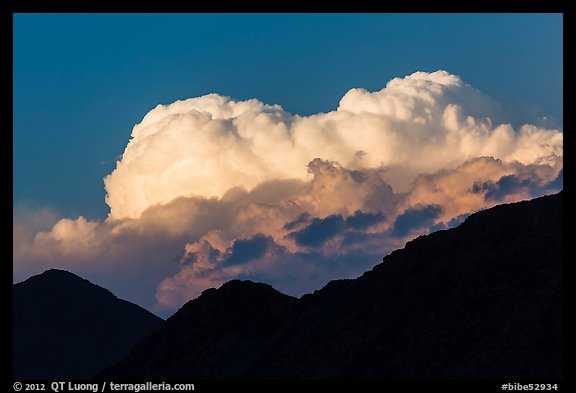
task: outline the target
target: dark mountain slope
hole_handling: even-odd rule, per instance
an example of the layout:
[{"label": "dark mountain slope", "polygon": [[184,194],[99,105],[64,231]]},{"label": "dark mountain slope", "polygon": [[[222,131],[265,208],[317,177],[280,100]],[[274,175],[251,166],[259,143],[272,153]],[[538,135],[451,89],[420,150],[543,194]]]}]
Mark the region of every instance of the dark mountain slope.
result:
[{"label": "dark mountain slope", "polygon": [[75,275],[66,271],[51,269],[13,286],[13,374],[15,379],[78,379],[91,377],[104,368],[121,360],[137,342],[162,326],[164,321],[142,308],[132,303],[119,299],[107,290]]},{"label": "dark mountain slope", "polygon": [[[500,206],[474,214],[458,227],[418,238],[384,258],[383,262],[357,279],[335,281],[320,290],[296,300],[286,298],[271,289],[258,293],[261,284],[237,281],[226,284],[218,290],[210,290],[186,305],[168,321],[164,328],[133,350],[129,358],[103,373],[106,378],[143,377],[217,378],[324,379],[340,378],[395,379],[500,379],[513,380],[562,378],[562,327],[563,193],[529,201]],[[265,300],[272,297],[283,302]]]},{"label": "dark mountain slope", "polygon": [[280,293],[267,284],[235,280],[225,283],[220,289],[209,289],[203,292],[201,296],[185,305],[173,316],[167,320],[163,330],[150,336],[134,349],[127,360],[120,364],[130,364],[135,361],[142,367],[137,369],[120,367],[122,378],[139,378],[145,375],[149,378],[184,378],[190,375],[200,379],[223,378],[233,378],[246,372],[246,367],[253,363],[266,345],[267,341],[283,327],[292,321],[291,309],[297,299]]}]

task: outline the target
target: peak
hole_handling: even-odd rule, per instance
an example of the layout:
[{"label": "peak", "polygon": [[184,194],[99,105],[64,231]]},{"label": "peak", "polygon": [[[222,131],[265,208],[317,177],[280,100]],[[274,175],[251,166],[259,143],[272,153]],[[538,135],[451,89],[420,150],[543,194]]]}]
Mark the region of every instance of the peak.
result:
[{"label": "peak", "polygon": [[75,274],[68,271],[54,268],[51,268],[36,276],[53,277],[60,277],[73,278],[77,279],[84,280],[84,279]]},{"label": "peak", "polygon": [[235,298],[249,295],[250,296],[267,295],[282,298],[292,298],[294,297],[281,293],[270,285],[265,283],[248,280],[233,279],[233,280],[228,281],[218,288],[210,288],[203,291],[200,297],[205,299],[215,297],[230,297]]},{"label": "peak", "polygon": [[220,288],[220,290],[241,289],[256,289],[256,288],[264,290],[264,289],[271,290],[277,292],[279,292],[268,284],[260,282],[256,282],[249,280],[243,280],[235,279],[227,282],[223,284]]},{"label": "peak", "polygon": [[89,294],[92,296],[116,299],[116,296],[106,289],[88,280],[66,270],[54,269],[49,269],[40,274],[32,276],[25,280],[14,285],[14,290],[19,291],[24,291],[29,295],[33,294],[37,297],[42,297],[48,294],[52,297],[57,296],[63,297],[72,296],[77,296],[81,292],[85,298]]},{"label": "peak", "polygon": [[46,270],[42,273],[31,276],[23,282],[31,280],[44,279],[57,279],[68,280],[87,281],[87,280],[73,273],[66,270],[56,269],[57,268],[53,268]]},{"label": "peak", "polygon": [[97,287],[108,293],[109,291],[93,283],[88,280],[68,271],[53,268],[45,271],[39,274],[32,276],[25,280],[14,285],[19,286],[23,284],[28,285],[58,285],[58,283],[66,286],[81,287]]},{"label": "peak", "polygon": [[277,290],[270,285],[265,283],[248,280],[233,279],[225,283],[218,289],[213,292],[216,296],[224,298],[229,298],[233,301],[245,301],[249,299],[252,299],[257,302],[262,301],[265,299],[277,299],[278,301],[291,300],[296,299]]},{"label": "peak", "polygon": [[22,282],[13,285],[13,310],[14,376],[23,379],[82,379],[91,377],[103,368],[115,363],[127,355],[130,347],[163,324],[162,320],[133,303],[119,299],[106,289],[65,270],[49,269]]},{"label": "peak", "polygon": [[226,317],[229,321],[224,325],[236,325],[257,318],[264,318],[263,316],[270,312],[274,314],[277,307],[284,308],[298,299],[291,296],[281,293],[268,284],[246,280],[235,279],[227,282],[217,289],[213,288],[203,291],[202,295],[188,302],[175,314],[169,320],[173,321],[184,320],[196,321],[199,316],[207,320],[211,318],[218,320],[222,317],[222,310],[227,310]]},{"label": "peak", "polygon": [[199,300],[203,302],[209,302],[222,300],[226,299],[230,302],[237,303],[243,307],[248,303],[265,301],[265,299],[277,299],[277,301],[292,300],[297,299],[293,297],[280,292],[270,285],[264,283],[245,280],[234,279],[227,282],[217,289],[213,288],[205,290],[199,298],[189,301],[188,304],[193,303]]}]

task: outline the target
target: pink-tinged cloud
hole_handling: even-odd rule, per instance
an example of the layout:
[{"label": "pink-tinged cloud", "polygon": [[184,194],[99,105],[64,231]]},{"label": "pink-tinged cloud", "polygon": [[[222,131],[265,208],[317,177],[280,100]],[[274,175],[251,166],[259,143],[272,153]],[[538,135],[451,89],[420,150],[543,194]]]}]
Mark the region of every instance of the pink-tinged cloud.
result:
[{"label": "pink-tinged cloud", "polygon": [[[306,117],[289,114],[276,105],[267,105],[256,100],[237,101],[214,94],[155,107],[132,131],[132,137],[114,171],[104,180],[111,213],[105,221],[65,218],[42,227],[15,216],[15,271],[27,272],[33,267],[73,267],[76,272],[86,271],[130,276],[136,286],[138,277],[156,289],[156,309],[174,309],[207,288],[240,276],[271,282],[288,293],[299,295],[325,284],[329,279],[354,276],[374,265],[385,254],[421,233],[455,224],[471,212],[498,204],[556,191],[562,188],[563,131],[528,124],[515,128],[499,121],[503,115],[499,104],[449,73],[439,71],[432,73],[419,72],[391,81],[377,93],[355,88],[344,95],[337,110]],[[137,301],[125,288],[116,292]]]}]

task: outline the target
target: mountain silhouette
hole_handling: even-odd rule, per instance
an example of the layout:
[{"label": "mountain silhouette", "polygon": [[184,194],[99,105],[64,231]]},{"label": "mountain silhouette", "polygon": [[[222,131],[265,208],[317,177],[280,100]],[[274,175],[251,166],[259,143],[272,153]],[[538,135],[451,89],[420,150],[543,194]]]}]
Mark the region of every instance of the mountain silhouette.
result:
[{"label": "mountain silhouette", "polygon": [[[131,352],[130,362],[135,358],[139,364],[151,355],[150,363],[145,366],[148,378],[177,379],[191,375],[201,379],[226,378],[242,375],[247,363],[256,361],[255,356],[261,354],[254,348],[260,348],[284,326],[292,321],[291,307],[298,299],[280,293],[267,284],[235,280],[223,284],[222,288],[205,290],[199,298],[186,304],[175,315],[168,319],[162,331],[151,335]],[[122,377],[139,377],[145,375],[135,369]],[[157,365],[161,366],[157,373],[155,369]]]},{"label": "mountain silhouette", "polygon": [[131,351],[128,357],[98,376],[105,379],[311,379],[461,379],[554,380],[563,378],[562,314],[563,216],[563,192],[555,195],[499,206],[473,214],[458,227],[419,237],[384,258],[383,262],[356,279],[333,281],[320,290],[297,299],[281,294],[268,285],[246,281],[230,281],[220,288],[206,290],[197,298],[189,302],[167,321],[162,329],[148,337]]},{"label": "mountain silhouette", "polygon": [[15,379],[83,379],[92,377],[104,368],[118,362],[127,355],[131,347],[155,330],[160,329],[164,321],[146,310],[130,302],[119,299],[107,290],[67,271],[52,269],[13,285],[13,375]]}]

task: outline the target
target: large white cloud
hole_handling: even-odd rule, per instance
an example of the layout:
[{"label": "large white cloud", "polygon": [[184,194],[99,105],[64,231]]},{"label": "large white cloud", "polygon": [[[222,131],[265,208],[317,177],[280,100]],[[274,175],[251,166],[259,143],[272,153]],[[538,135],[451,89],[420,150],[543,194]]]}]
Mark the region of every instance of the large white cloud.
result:
[{"label": "large white cloud", "polygon": [[[421,233],[456,223],[468,213],[503,202],[525,199],[562,188],[563,131],[528,124],[515,128],[503,121],[502,106],[449,73],[439,71],[431,73],[420,72],[390,81],[380,92],[353,89],[345,94],[336,110],[302,118],[256,100],[238,101],[215,94],[155,107],[132,130],[132,137],[114,171],[105,180],[110,215],[104,222],[65,218],[41,229],[29,225],[33,221],[15,219],[15,269],[30,271],[30,266],[58,266],[93,272],[124,271],[135,285],[144,275],[148,286],[157,286],[157,308],[173,309],[206,288],[236,277],[251,277],[274,283],[278,288],[297,295],[315,288],[333,278],[356,275],[378,262],[379,257]],[[130,297],[123,287],[118,283],[117,293]]]},{"label": "large white cloud", "polygon": [[[454,75],[439,71],[432,73],[418,72],[404,78],[391,80],[384,89],[373,93],[360,89],[352,89],[343,97],[337,110],[308,117],[292,116],[277,106],[270,106],[254,100],[240,102],[214,94],[158,106],[147,114],[141,122],[134,127],[131,139],[115,169],[105,180],[111,218],[138,218],[144,210],[157,204],[165,204],[178,197],[220,197],[233,187],[243,187],[249,190],[262,182],[277,179],[309,180],[306,165],[315,158],[335,161],[348,168],[391,168],[387,179],[393,186],[406,188],[416,175],[454,167],[473,157],[489,156],[509,162],[553,164],[562,153],[562,133],[529,126],[516,130],[506,124],[493,124],[491,117],[497,105]],[[398,166],[402,175],[398,177]]]}]

